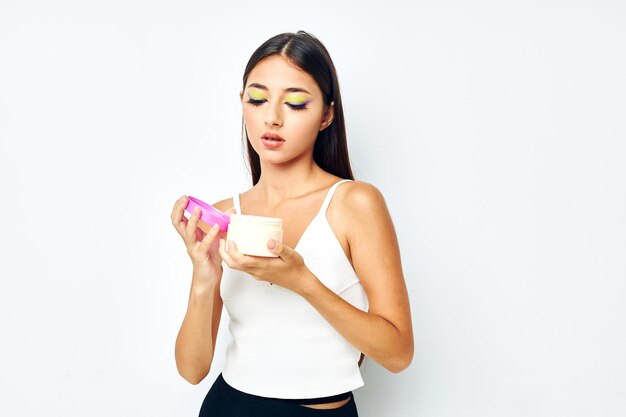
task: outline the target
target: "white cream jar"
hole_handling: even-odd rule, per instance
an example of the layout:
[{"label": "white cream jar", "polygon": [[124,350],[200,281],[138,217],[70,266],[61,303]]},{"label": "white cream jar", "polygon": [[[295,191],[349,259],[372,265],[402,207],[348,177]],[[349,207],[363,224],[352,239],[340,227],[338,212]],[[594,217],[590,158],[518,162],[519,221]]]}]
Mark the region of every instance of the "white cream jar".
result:
[{"label": "white cream jar", "polygon": [[228,225],[227,242],[232,241],[236,244],[238,251],[243,254],[248,255],[268,257],[277,257],[267,248],[267,244],[270,239],[281,242],[283,234],[282,227],[282,218],[277,218],[249,215],[233,214],[230,218],[230,224]]}]

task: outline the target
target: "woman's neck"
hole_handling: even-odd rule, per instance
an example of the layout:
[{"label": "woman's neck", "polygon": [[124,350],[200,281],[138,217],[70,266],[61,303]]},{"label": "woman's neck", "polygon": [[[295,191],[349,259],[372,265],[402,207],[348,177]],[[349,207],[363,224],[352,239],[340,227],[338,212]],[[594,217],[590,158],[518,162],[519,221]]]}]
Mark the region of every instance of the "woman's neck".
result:
[{"label": "woman's neck", "polygon": [[283,165],[267,164],[261,163],[261,176],[255,188],[263,197],[265,201],[272,202],[278,202],[287,199],[305,194],[318,187],[320,182],[328,174],[324,171],[311,159],[309,163],[302,163]]}]

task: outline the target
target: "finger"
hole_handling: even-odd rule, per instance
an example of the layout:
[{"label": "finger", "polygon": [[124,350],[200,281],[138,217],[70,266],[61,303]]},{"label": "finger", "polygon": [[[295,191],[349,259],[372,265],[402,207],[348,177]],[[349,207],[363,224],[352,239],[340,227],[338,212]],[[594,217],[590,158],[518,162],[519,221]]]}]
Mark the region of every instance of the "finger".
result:
[{"label": "finger", "polygon": [[226,240],[222,238],[221,238],[219,242],[219,252],[222,259],[230,268],[235,269],[236,269],[236,266],[226,249]]},{"label": "finger", "polygon": [[185,197],[184,195],[178,198],[175,202],[172,209],[171,216],[172,221],[176,221],[178,217],[177,216],[179,213],[180,215],[179,207],[181,203],[182,199],[183,201]]},{"label": "finger", "polygon": [[246,255],[239,252],[235,242],[222,239],[220,241],[220,253],[223,260],[227,261],[227,263],[231,268],[252,273],[252,271],[257,270],[259,259],[265,259],[260,257]]},{"label": "finger", "polygon": [[171,217],[172,221],[179,221],[187,204],[187,197],[184,195],[175,201],[172,211]]},{"label": "finger", "polygon": [[234,266],[239,270],[244,270],[250,272],[256,266],[255,261],[256,257],[252,256],[245,255],[239,252],[235,242],[231,241],[225,241],[224,249]]},{"label": "finger", "polygon": [[286,246],[281,242],[277,241],[273,239],[270,239],[267,244],[268,249],[275,255],[282,259],[285,259],[289,257],[293,251],[292,249]]},{"label": "finger", "polygon": [[232,208],[227,209],[224,213],[230,217],[231,216],[234,214],[236,214],[236,209],[234,207],[230,207]]},{"label": "finger", "polygon": [[228,256],[230,257],[233,262],[241,267],[248,268],[251,264],[253,257],[245,255],[239,252],[237,245],[234,241],[230,240],[231,241],[227,241],[227,246],[224,248],[227,249]]},{"label": "finger", "polygon": [[171,220],[176,229],[182,237],[184,233],[184,229],[187,223],[187,220],[184,215],[184,210],[187,205],[187,198],[184,194],[176,201],[173,207],[171,215]]},{"label": "finger", "polygon": [[185,230],[187,226],[188,222],[188,220],[184,215],[181,220],[176,225],[175,223],[175,227],[180,235],[184,238],[185,234]]},{"label": "finger", "polygon": [[186,226],[185,231],[184,239],[187,246],[190,246],[196,242],[196,231],[198,220],[200,216],[201,212],[200,208],[196,207],[193,212],[188,221]]},{"label": "finger", "polygon": [[199,246],[200,251],[203,253],[209,252],[208,251],[216,236],[218,235],[219,231],[219,225],[215,224],[208,232],[204,237],[201,242]]}]

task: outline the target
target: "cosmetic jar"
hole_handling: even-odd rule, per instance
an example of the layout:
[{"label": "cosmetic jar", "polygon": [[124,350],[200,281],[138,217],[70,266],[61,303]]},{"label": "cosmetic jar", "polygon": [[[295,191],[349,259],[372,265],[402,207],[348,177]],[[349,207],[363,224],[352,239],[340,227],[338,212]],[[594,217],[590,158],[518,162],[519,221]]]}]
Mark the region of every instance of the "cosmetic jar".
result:
[{"label": "cosmetic jar", "polygon": [[277,257],[267,247],[268,240],[272,239],[278,242],[282,242],[283,231],[282,230],[282,219],[278,218],[250,215],[233,214],[230,218],[230,223],[228,227],[227,241],[234,241],[239,252],[243,254],[248,255],[267,257]]},{"label": "cosmetic jar", "polygon": [[211,205],[191,196],[188,196],[188,203],[185,209],[188,213],[192,214],[196,207],[199,207],[201,211],[201,215],[198,224],[198,228],[207,233],[214,224],[219,224],[220,231],[227,232],[230,218],[224,213],[215,208]]}]

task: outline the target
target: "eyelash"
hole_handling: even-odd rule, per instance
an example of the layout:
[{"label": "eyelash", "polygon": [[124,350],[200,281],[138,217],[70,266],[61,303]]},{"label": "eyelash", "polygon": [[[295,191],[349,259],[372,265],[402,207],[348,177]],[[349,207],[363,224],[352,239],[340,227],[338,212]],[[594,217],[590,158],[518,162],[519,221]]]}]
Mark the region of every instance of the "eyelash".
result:
[{"label": "eyelash", "polygon": [[[292,110],[295,111],[299,111],[304,110],[308,108],[306,103],[304,104],[294,104],[286,102],[285,104]],[[261,105],[267,101],[267,100],[264,99],[258,100],[250,98],[247,102],[248,103],[256,107],[257,107]]]}]

